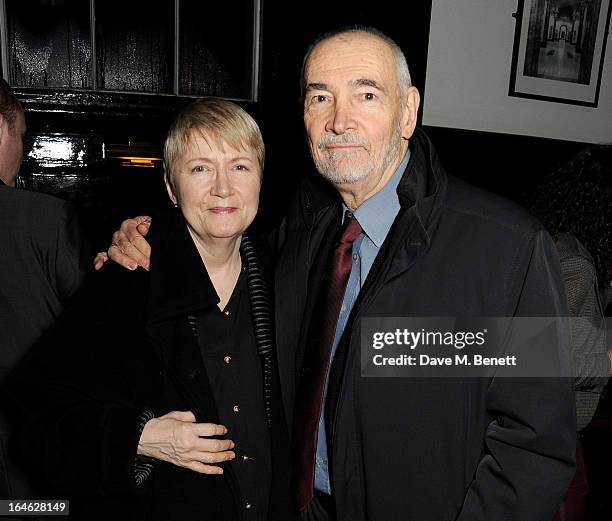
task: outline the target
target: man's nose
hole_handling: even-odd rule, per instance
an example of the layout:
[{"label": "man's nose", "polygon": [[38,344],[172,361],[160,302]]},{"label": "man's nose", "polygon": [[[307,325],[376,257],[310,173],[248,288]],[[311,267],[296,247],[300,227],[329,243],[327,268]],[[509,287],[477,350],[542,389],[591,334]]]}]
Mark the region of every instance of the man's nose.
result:
[{"label": "man's nose", "polygon": [[336,134],[343,134],[349,131],[356,129],[356,123],[353,116],[353,112],[348,101],[337,100],[334,105],[333,113],[331,115],[325,129],[328,132],[332,132]]}]

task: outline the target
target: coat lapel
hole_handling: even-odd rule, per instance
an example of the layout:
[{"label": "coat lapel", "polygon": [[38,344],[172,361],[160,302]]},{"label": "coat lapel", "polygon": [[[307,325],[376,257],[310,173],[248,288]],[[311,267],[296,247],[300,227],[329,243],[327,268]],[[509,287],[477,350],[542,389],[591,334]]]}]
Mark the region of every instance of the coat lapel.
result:
[{"label": "coat lapel", "polygon": [[219,423],[218,413],[212,390],[201,356],[195,335],[185,317],[176,321],[168,320],[156,323],[148,327],[148,332],[156,347],[158,354],[167,373],[181,394],[189,409],[194,413],[197,422]]},{"label": "coat lapel", "polygon": [[170,377],[180,391],[199,422],[203,421],[217,423],[218,415],[211,388],[202,360],[194,330],[186,317],[200,310],[216,305],[219,300],[181,215],[177,209],[155,217],[149,233],[152,254],[150,271],[151,277],[148,300],[148,319],[146,329]]},{"label": "coat lapel", "polygon": [[339,219],[337,194],[328,187],[321,187],[316,181],[306,180],[301,205],[293,206],[293,212],[299,207],[304,211],[298,215],[289,215],[287,222],[291,223],[290,228],[282,230],[284,238],[281,248],[275,276],[277,355],[279,366],[279,374],[288,424],[292,425],[294,397],[299,374],[297,370],[300,366],[305,346],[307,330],[324,273],[329,250],[335,237],[334,226],[339,226]]}]

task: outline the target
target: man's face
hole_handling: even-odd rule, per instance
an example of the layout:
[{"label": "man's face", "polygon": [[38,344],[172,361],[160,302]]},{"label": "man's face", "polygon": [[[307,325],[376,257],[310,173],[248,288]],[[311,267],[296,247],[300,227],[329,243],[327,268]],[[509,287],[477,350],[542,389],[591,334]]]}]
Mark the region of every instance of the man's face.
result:
[{"label": "man's face", "polygon": [[408,137],[405,127],[404,106],[401,98],[393,53],[387,44],[378,38],[366,33],[345,33],[323,42],[316,47],[311,54],[305,72],[306,93],[304,103],[304,121],[312,157],[319,172],[327,179],[336,185],[357,183],[363,181],[376,185],[381,178],[390,176],[401,160],[402,137]]},{"label": "man's face", "polygon": [[9,126],[8,122],[0,117],[0,176],[5,183],[10,186],[14,186],[17,175],[21,165],[23,153],[23,139],[26,129],[23,111],[19,110],[15,115],[15,119],[13,127]]}]

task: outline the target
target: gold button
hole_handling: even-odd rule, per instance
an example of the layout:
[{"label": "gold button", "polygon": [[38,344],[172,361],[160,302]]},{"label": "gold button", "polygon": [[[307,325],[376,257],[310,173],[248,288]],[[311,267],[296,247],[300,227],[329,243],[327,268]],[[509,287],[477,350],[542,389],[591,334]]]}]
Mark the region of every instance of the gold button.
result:
[{"label": "gold button", "polygon": [[225,315],[229,315],[230,314],[229,310],[225,310],[227,311],[224,311]]},{"label": "gold button", "polygon": [[250,459],[249,456],[245,455],[242,456],[243,461],[248,461]]},{"label": "gold button", "polygon": [[233,411],[235,412],[239,412],[240,409],[238,405],[234,405],[233,407]]},{"label": "gold button", "polygon": [[232,359],[231,360],[231,355],[230,357],[229,355],[224,357],[224,361],[226,364],[230,364]]},{"label": "gold button", "polygon": [[252,504],[248,502],[245,504],[245,508],[247,509],[251,509],[252,505]]}]

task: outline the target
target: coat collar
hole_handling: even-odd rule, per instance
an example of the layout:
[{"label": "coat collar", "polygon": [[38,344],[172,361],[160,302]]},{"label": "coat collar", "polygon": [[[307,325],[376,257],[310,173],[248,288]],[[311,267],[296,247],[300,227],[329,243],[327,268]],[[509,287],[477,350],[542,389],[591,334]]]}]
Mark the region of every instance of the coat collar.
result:
[{"label": "coat collar", "polygon": [[182,215],[179,210],[175,209],[155,216],[151,225],[148,236],[151,247],[150,285],[148,299],[148,322],[153,323],[178,315],[191,313],[197,310],[217,305],[219,298],[208,275]]}]

